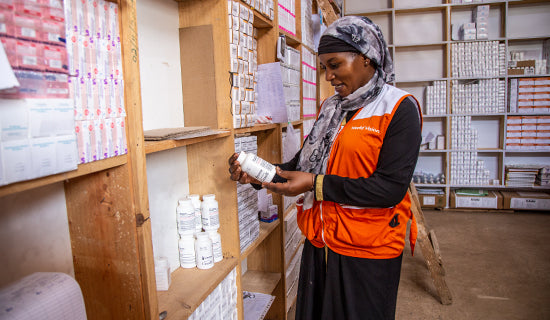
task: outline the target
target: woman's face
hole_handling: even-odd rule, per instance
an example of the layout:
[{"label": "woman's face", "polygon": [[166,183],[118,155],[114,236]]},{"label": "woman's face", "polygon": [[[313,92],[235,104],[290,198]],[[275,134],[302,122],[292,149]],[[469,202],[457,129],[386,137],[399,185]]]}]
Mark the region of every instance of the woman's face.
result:
[{"label": "woman's face", "polygon": [[319,56],[321,68],[325,70],[325,79],[330,82],[332,86],[334,86],[336,91],[341,97],[345,97],[352,93],[359,88],[363,86],[373,77],[375,70],[371,65],[369,59],[364,57],[361,55],[349,52],[338,52],[336,53],[328,53],[320,54]]}]

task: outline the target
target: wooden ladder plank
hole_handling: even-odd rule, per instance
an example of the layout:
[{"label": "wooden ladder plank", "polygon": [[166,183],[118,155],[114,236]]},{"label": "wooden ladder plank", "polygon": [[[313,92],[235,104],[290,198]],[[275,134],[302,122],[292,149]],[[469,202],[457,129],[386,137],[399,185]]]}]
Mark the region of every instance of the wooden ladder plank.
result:
[{"label": "wooden ladder plank", "polygon": [[411,183],[409,189],[409,195],[411,199],[411,210],[413,213],[417,223],[418,232],[417,241],[420,247],[438,294],[440,298],[440,302],[444,305],[452,304],[452,296],[444,278],[444,271],[437,257],[431,242],[429,238],[425,220],[420,204],[416,188],[412,182]]},{"label": "wooden ladder plank", "polygon": [[328,26],[338,19],[338,17],[334,11],[334,10],[332,6],[329,2],[328,0],[317,0],[317,4],[320,9],[321,7],[321,9],[323,16],[324,21],[325,19],[325,24]]}]

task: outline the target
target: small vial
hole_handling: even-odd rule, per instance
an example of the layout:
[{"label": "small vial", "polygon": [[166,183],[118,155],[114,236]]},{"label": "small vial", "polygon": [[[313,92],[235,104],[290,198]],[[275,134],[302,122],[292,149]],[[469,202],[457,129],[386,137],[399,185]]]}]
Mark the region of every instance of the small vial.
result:
[{"label": "small vial", "polygon": [[271,182],[276,172],[276,167],[270,163],[261,158],[254,154],[248,154],[243,151],[241,151],[237,159],[241,166],[242,170],[251,176],[258,180],[262,182]]},{"label": "small vial", "polygon": [[215,194],[208,194],[203,196],[203,201],[201,206],[202,220],[202,228],[206,231],[210,231],[218,229],[220,225],[219,220],[219,216],[218,203],[215,199]]},{"label": "small vial", "polygon": [[177,215],[178,233],[181,235],[193,235],[195,232],[195,211],[191,199],[178,200],[178,205],[176,209]]},{"label": "small vial", "polygon": [[197,268],[202,269],[207,269],[211,268],[214,264],[213,255],[212,242],[210,239],[208,234],[204,232],[200,232],[202,233],[197,233],[197,238],[195,242],[195,246],[196,262]]},{"label": "small vial", "polygon": [[195,241],[194,235],[185,235],[180,238],[179,243],[179,250],[180,266],[183,268],[194,268],[196,265]]},{"label": "small vial", "polygon": [[223,255],[221,243],[221,238],[220,234],[216,231],[209,231],[208,234],[212,242],[213,254],[214,263],[221,261],[223,259]]},{"label": "small vial", "polygon": [[187,197],[192,201],[195,212],[195,232],[201,232],[202,228],[202,220],[201,205],[202,203],[200,199],[198,194],[192,194]]}]

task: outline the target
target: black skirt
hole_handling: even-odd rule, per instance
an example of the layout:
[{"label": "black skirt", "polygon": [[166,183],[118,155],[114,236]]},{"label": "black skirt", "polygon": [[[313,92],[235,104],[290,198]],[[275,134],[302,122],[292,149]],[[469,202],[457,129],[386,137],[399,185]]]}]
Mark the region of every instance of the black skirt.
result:
[{"label": "black skirt", "polygon": [[328,255],[325,260],[325,248],[318,248],[314,246],[306,239],[302,255],[300,271],[297,301],[296,320],[327,320],[342,319],[351,320],[355,319],[390,320],[395,319],[396,302],[402,261],[402,255],[392,259],[370,259],[351,257],[338,254],[329,249],[327,251]]}]

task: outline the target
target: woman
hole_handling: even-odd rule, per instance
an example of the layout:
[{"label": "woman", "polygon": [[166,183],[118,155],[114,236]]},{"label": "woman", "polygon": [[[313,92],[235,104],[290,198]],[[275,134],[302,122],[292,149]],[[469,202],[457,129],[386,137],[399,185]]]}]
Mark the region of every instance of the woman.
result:
[{"label": "woman", "polygon": [[[327,28],[320,40],[318,51],[321,67],[326,70],[326,78],[335,88],[336,94],[324,101],[316,121],[302,148],[291,162],[279,165],[277,171],[278,177],[271,183],[262,183],[263,187],[280,194],[292,196],[304,193],[304,197],[298,203],[298,224],[306,239],[302,256],[298,294],[296,319],[394,319],[397,294],[407,223],[413,217],[410,210],[411,200],[406,193],[416,165],[421,138],[421,116],[417,101],[409,94],[386,83],[393,80],[393,65],[380,29],[366,17],[345,16]],[[241,170],[234,154],[229,160],[231,178],[242,183],[259,183]],[[416,225],[413,218],[410,240],[413,250],[416,237]]]}]

